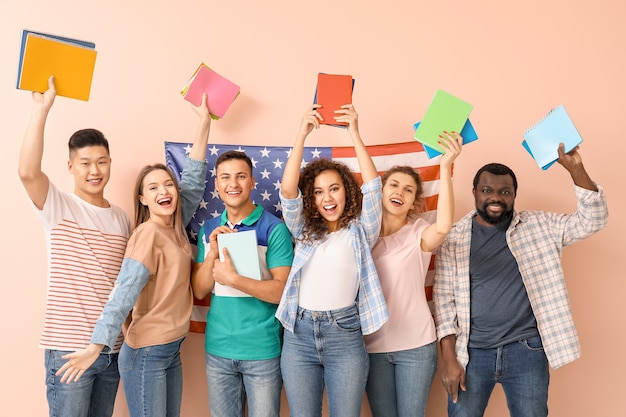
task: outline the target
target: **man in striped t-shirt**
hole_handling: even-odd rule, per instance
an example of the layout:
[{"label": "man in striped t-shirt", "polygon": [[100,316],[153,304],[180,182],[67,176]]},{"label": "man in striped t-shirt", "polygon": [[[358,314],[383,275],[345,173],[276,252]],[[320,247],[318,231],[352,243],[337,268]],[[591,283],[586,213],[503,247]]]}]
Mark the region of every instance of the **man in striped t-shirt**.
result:
[{"label": "man in striped t-shirt", "polygon": [[[41,169],[46,119],[56,97],[54,78],[50,77],[48,89],[45,93],[33,92],[33,108],[21,148],[18,166],[19,176],[45,228],[48,252],[48,275],[46,312],[40,346],[45,349],[46,385],[50,416],[65,417],[110,417],[113,413],[115,398],[119,384],[117,358],[123,339],[121,332],[111,351],[102,354],[77,382],[64,384],[56,373],[66,361],[64,356],[89,345],[92,333],[119,273],[130,233],[130,222],[124,211],[108,202],[104,197],[104,189],[110,177],[111,162],[108,141],[100,131],[93,129],[79,130],[70,137],[68,170],[74,177],[74,193],[66,193],[56,188]],[[181,198],[187,200],[188,213],[182,221],[189,221],[203,194],[206,171],[205,153],[209,127],[201,122],[193,147],[186,162],[181,183]]]}]

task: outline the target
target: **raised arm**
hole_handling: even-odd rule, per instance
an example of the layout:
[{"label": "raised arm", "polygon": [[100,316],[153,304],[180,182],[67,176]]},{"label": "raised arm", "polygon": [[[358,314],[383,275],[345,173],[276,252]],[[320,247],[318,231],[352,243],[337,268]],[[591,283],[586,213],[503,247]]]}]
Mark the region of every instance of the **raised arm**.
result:
[{"label": "raised arm", "polygon": [[41,210],[45,202],[47,196],[49,184],[49,180],[46,174],[42,171],[41,167],[44,145],[44,133],[47,117],[56,97],[56,91],[54,83],[54,78],[52,75],[48,80],[48,90],[44,93],[32,92],[33,106],[25,134],[21,146],[18,163],[18,174],[22,183],[34,205]]},{"label": "raised arm", "polygon": [[559,143],[558,152],[559,157],[557,161],[560,164],[568,171],[575,185],[593,191],[598,191],[597,187],[588,174],[583,166],[582,159],[578,151],[578,147],[567,153],[564,152],[564,143]]},{"label": "raised arm", "polygon": [[298,197],[298,186],[301,162],[303,157],[303,151],[305,140],[309,133],[314,129],[319,128],[319,123],[322,118],[321,114],[316,109],[322,106],[316,104],[311,106],[307,111],[302,118],[295,142],[290,154],[284,170],[281,186],[281,192],[282,196],[288,199],[292,199]]},{"label": "raised arm", "polygon": [[440,162],[440,185],[437,206],[436,221],[425,229],[422,234],[421,243],[421,249],[426,252],[431,252],[441,244],[452,227],[454,217],[455,207],[452,180],[452,166],[454,161],[461,152],[462,146],[462,138],[457,132],[444,132],[440,137],[439,144],[445,152],[441,157]]},{"label": "raised arm", "polygon": [[200,203],[205,190],[205,184],[207,167],[206,160],[206,150],[210,131],[211,121],[210,113],[207,104],[207,96],[205,92],[200,106],[192,106],[193,110],[197,114],[199,118],[193,145],[188,158],[185,162],[180,184],[182,216],[183,222],[186,225],[190,222],[193,215]]},{"label": "raised arm", "polygon": [[347,130],[351,137],[361,172],[362,180],[365,183],[377,177],[378,173],[372,159],[367,150],[361,138],[358,127],[358,115],[353,105],[352,104],[342,105],[340,110],[334,111],[339,115],[334,118],[338,122],[344,122],[348,124]]},{"label": "raised arm", "polygon": [[210,130],[212,118],[211,118],[207,103],[207,94],[205,93],[202,98],[202,102],[200,106],[196,106],[192,105],[193,110],[199,116],[198,124],[192,148],[190,152],[189,157],[196,160],[203,161],[206,159],[206,151]]}]

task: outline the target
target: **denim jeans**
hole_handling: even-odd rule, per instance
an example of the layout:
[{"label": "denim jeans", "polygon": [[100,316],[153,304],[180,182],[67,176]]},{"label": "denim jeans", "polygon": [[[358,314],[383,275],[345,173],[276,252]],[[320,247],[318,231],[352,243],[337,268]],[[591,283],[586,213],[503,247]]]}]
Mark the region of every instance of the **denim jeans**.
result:
[{"label": "denim jeans", "polygon": [[93,364],[82,376],[79,381],[68,384],[60,382],[61,376],[55,375],[58,370],[66,361],[60,358],[72,351],[45,350],[45,358],[47,397],[50,417],[110,417],[113,413],[116,394],[119,386],[118,354],[100,354]]},{"label": "denim jeans", "polygon": [[437,367],[437,350],[436,341],[424,346],[407,350],[384,353],[370,353],[370,367],[366,390],[373,417],[411,417],[424,416],[430,391]]},{"label": "denim jeans", "polygon": [[504,391],[511,417],[544,417],[548,415],[547,399],[550,375],[548,362],[543,349],[541,340],[539,336],[508,344],[497,348],[487,349],[469,348],[469,361],[466,371],[466,392],[459,390],[458,400],[455,405],[449,397],[448,404],[449,417],[479,417],[483,415],[493,389],[496,383],[500,383]]},{"label": "denim jeans", "polygon": [[184,339],[182,338],[173,342],[135,349],[124,343],[119,354],[119,368],[131,417],[179,417],[182,398],[182,365],[180,355],[180,347]]},{"label": "denim jeans", "polygon": [[329,411],[330,417],[359,417],[369,366],[369,359],[363,341],[358,311],[355,305],[346,308],[330,311],[310,311],[299,308],[293,333],[285,331],[281,365],[291,417],[318,417],[322,415],[322,401],[324,386],[326,386]]},{"label": "denim jeans", "polygon": [[244,417],[245,411],[246,397],[248,404],[248,417],[278,417],[280,413],[282,382],[279,357],[266,360],[237,360],[224,358],[206,353],[206,373],[207,377],[210,412],[212,417]]}]

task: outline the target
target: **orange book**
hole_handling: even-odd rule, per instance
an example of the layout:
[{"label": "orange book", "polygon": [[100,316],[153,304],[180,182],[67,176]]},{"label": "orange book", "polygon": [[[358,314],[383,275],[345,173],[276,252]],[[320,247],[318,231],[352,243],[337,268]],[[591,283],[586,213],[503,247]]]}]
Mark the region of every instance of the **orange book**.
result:
[{"label": "orange book", "polygon": [[348,104],[352,104],[352,94],[354,81],[351,75],[340,75],[319,73],[318,78],[317,87],[314,102],[316,104],[320,104],[322,107],[318,109],[323,118],[322,124],[345,127],[348,123],[339,123],[334,120],[335,115],[334,111],[340,109],[342,105]]},{"label": "orange book", "polygon": [[48,79],[51,75],[55,75],[55,84],[57,95],[88,101],[96,59],[95,44],[89,42],[53,35],[23,30],[22,42],[18,72],[17,88],[31,91],[44,92],[48,87]]}]

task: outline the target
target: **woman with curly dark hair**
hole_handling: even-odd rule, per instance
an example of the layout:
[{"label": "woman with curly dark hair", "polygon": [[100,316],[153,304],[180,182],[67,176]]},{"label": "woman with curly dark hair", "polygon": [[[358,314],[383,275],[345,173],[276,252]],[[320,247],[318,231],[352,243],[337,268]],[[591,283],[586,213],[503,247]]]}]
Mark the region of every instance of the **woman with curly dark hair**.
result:
[{"label": "woman with curly dark hair", "polygon": [[318,111],[319,105],[313,105],[305,114],[284,172],[281,188],[281,203],[285,222],[296,242],[294,262],[276,315],[286,329],[281,360],[282,373],[292,417],[305,416],[321,416],[323,391],[326,385],[329,411],[332,417],[359,417],[369,366],[369,359],[363,341],[363,335],[372,333],[379,329],[388,318],[387,309],[370,251],[379,234],[382,214],[381,195],[381,181],[358,131],[358,116],[351,103],[335,111],[337,122],[347,123],[347,130],[353,142],[363,181],[361,188],[348,168],[340,163],[322,159],[310,163],[300,172],[305,139],[314,128],[318,128],[322,117]]}]

